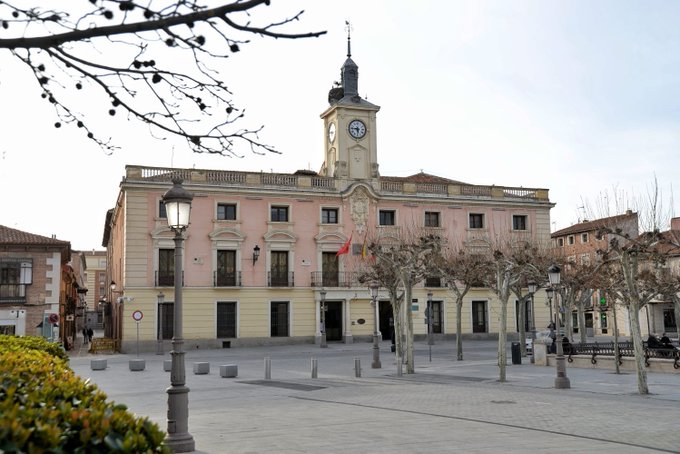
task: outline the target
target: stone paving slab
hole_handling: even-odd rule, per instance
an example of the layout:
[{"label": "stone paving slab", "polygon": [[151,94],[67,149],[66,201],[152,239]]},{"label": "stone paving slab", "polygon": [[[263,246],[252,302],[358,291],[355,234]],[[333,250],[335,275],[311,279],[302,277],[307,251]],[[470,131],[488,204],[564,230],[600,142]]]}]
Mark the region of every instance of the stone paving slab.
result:
[{"label": "stone paving slab", "polygon": [[[328,349],[307,345],[192,351],[186,354],[186,364],[198,361],[239,365],[239,378],[224,380],[218,374],[200,375],[187,374],[189,393],[189,427],[199,453],[247,453],[386,452],[393,453],[446,452],[486,453],[566,452],[631,453],[658,452],[680,452],[680,433],[677,429],[680,394],[680,374],[649,374],[650,396],[638,396],[635,375],[588,369],[567,369],[573,389],[553,390],[554,368],[530,365],[508,365],[506,383],[499,383],[494,341],[466,342],[466,361],[455,361],[452,344],[435,344],[431,364],[428,360],[428,347],[422,342],[416,348],[416,374],[396,376],[396,365],[386,342],[381,349],[382,369],[371,369],[371,344],[330,344]],[[77,374],[97,384],[113,400],[166,427],[168,373],[163,371],[162,362],[170,356],[146,354],[147,370],[130,373],[127,362],[134,355],[107,355],[109,367],[104,371],[91,371],[88,364],[92,355],[71,357],[71,366]],[[263,357],[271,357],[272,379],[267,386],[261,384],[264,380]],[[310,357],[318,359],[319,379],[310,378]],[[356,356],[362,360],[362,378],[354,378],[353,363]]]}]

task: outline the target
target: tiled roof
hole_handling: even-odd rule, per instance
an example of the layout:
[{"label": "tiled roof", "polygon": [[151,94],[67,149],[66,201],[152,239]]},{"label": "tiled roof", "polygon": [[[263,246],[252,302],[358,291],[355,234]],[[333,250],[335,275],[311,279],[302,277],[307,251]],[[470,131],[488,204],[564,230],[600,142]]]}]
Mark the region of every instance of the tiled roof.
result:
[{"label": "tiled roof", "polygon": [[602,227],[610,227],[626,220],[637,218],[637,213],[627,213],[625,214],[589,221],[582,222],[560,230],[556,231],[551,234],[551,238],[555,238],[571,234],[594,231]]},{"label": "tiled roof", "polygon": [[0,225],[0,245],[29,245],[52,246],[64,247],[65,246],[70,246],[69,242],[30,233]]},{"label": "tiled roof", "polygon": [[466,185],[466,183],[432,175],[422,172],[406,177],[388,176],[380,176],[381,180],[386,181],[411,182],[414,183],[446,184],[459,184]]}]

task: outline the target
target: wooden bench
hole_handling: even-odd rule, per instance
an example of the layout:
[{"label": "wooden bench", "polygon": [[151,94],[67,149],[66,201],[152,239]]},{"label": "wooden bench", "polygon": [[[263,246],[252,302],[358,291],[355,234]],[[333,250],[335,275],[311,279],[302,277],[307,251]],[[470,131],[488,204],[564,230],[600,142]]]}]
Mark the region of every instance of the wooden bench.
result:
[{"label": "wooden bench", "polygon": [[90,345],[89,352],[92,353],[108,352],[113,353],[119,351],[119,347],[117,339],[103,338],[96,338],[92,340]]}]

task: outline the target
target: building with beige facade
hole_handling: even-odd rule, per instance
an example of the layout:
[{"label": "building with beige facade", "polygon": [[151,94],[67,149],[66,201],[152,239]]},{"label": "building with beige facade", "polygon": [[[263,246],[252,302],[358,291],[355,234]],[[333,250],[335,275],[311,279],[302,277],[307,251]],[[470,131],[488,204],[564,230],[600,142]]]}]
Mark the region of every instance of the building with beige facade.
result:
[{"label": "building with beige facade", "polygon": [[[502,237],[512,241],[536,240],[548,244],[551,206],[547,189],[520,188],[495,185],[474,185],[421,172],[408,177],[382,176],[379,171],[377,126],[379,107],[358,96],[358,67],[349,56],[341,68],[341,86],[330,90],[328,107],[320,114],[324,137],[319,172],[271,173],[127,166],[116,204],[107,214],[103,244],[107,249],[107,282],[116,282],[115,290],[107,289],[105,320],[110,336],[122,340],[122,350],[132,350],[139,327],[140,349],[166,348],[172,333],[174,261],[174,235],[167,225],[162,196],[171,186],[172,177],[182,177],[184,187],[194,194],[190,225],[186,232],[183,272],[183,328],[186,348],[209,348],[283,342],[318,342],[321,335],[321,309],[324,305],[327,342],[352,342],[372,335],[373,318],[367,286],[357,281],[365,236],[395,236],[412,227],[425,228],[470,244],[485,238]],[[436,280],[427,280],[415,288],[412,304],[416,334],[425,334],[423,318],[428,291],[433,294],[434,332],[441,336],[455,333],[455,311],[450,293]],[[469,336],[494,336],[498,331],[498,302],[487,289],[474,289],[466,298],[462,316],[463,332]],[[388,335],[391,309],[386,293],[379,296],[379,326],[384,338]],[[548,326],[548,310],[538,294],[535,311],[531,310],[530,321],[538,327]],[[349,253],[338,256],[337,251],[349,242]],[[141,310],[143,318],[135,323],[132,312]],[[511,330],[516,326],[514,310],[508,323]]]}]

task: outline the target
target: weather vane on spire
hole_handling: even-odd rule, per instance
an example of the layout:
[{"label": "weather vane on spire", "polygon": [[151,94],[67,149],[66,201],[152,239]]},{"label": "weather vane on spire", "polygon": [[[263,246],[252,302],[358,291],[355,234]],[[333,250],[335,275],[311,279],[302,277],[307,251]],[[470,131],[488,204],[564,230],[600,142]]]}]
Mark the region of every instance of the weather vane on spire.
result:
[{"label": "weather vane on spire", "polygon": [[351,57],[351,48],[350,46],[351,36],[350,36],[352,28],[350,23],[347,19],[344,24],[346,24],[345,29],[347,32],[347,58]]}]

